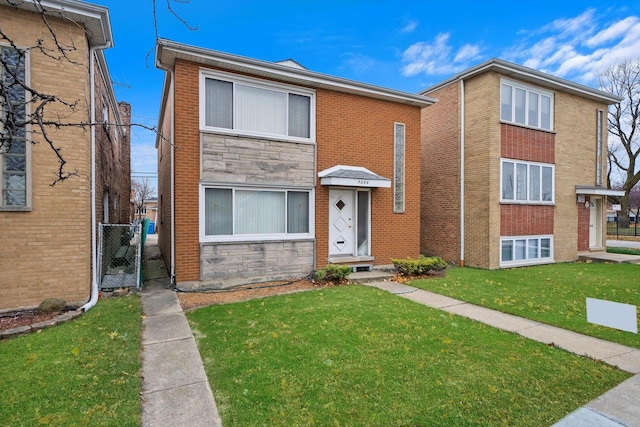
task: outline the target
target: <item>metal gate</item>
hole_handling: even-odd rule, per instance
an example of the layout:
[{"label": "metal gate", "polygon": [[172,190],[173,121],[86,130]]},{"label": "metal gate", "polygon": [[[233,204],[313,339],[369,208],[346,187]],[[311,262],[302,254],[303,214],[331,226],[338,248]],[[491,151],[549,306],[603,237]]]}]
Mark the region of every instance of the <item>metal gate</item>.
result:
[{"label": "metal gate", "polygon": [[100,268],[99,275],[99,290],[107,290],[119,288],[140,288],[142,240],[141,235],[141,225],[117,224],[99,224],[98,264]]}]

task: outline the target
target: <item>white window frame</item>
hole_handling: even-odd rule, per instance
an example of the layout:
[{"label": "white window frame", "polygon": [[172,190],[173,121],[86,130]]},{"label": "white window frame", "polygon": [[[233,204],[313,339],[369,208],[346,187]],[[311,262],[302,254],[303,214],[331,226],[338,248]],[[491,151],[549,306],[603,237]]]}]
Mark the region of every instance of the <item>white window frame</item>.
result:
[{"label": "white window frame", "polygon": [[[500,267],[514,267],[543,264],[547,264],[555,262],[554,257],[554,240],[553,235],[529,235],[525,236],[501,236],[499,249],[500,259]],[[526,259],[522,260],[515,260],[515,256],[513,260],[504,261],[502,257],[502,252],[503,242],[508,241],[513,241],[513,249],[512,249],[515,255],[515,241],[525,240],[526,250]],[[550,239],[549,257],[540,257],[541,248],[540,244],[542,239]],[[533,240],[537,238],[538,257],[530,257],[529,248],[529,240]]]},{"label": "white window frame", "polygon": [[[31,133],[31,123],[25,124],[25,183],[26,191],[24,205],[3,205],[3,195],[2,193],[4,185],[2,152],[0,150],[0,211],[32,211],[32,180],[31,157],[31,143],[30,139]],[[24,82],[26,86],[30,86],[30,50],[27,48],[16,47],[24,53]],[[25,109],[25,117],[29,118],[31,113],[31,104],[28,100],[26,92],[25,97],[26,102]],[[0,43],[0,48],[11,48],[14,46],[4,43]],[[5,102],[0,99],[0,114]]]},{"label": "white window frame", "polygon": [[[554,93],[552,92],[510,80],[502,78],[500,82],[500,122],[507,123],[547,131],[554,131]],[[522,123],[515,121],[516,109],[516,104],[515,100],[516,94],[516,89],[520,89],[526,92],[524,117],[526,122]],[[510,86],[512,90],[511,97],[511,119],[502,118],[502,95],[503,85]],[[536,126],[529,123],[529,106],[531,93],[538,94],[538,111],[537,115],[538,123]],[[542,96],[550,97],[549,128],[542,127]]]},{"label": "white window frame", "polygon": [[[555,165],[548,163],[532,162],[506,158],[500,158],[500,203],[507,204],[545,205],[555,205]],[[525,164],[527,167],[527,180],[526,184],[527,196],[527,200],[517,200],[517,190],[514,188],[514,199],[505,199],[503,196],[503,184],[504,164],[505,162],[514,163],[514,175],[517,170],[516,164]],[[531,166],[550,167],[552,175],[551,177],[552,183],[551,181],[552,196],[550,201],[540,200],[530,200],[531,177],[530,168]],[[540,173],[540,192],[542,198],[542,173]]]},{"label": "white window frame", "polygon": [[[313,188],[271,187],[264,187],[228,185],[201,184],[199,198],[199,231],[201,243],[214,242],[239,242],[262,241],[282,241],[311,239],[315,237],[315,192]],[[293,192],[305,192],[309,194],[309,233],[288,233],[225,235],[206,235],[205,200],[205,189],[219,189],[232,190],[232,208],[235,209],[235,194],[236,190],[254,191]],[[285,199],[285,225],[287,216],[287,204]],[[235,216],[232,210],[232,218]]]},{"label": "white window frame", "polygon": [[[200,69],[199,92],[199,118],[201,131],[273,139],[298,142],[314,143],[316,136],[316,114],[315,91],[300,87],[248,78],[228,73],[214,71],[206,69]],[[232,95],[233,99],[232,126],[235,125],[235,109],[237,106],[235,85],[240,84],[260,89],[283,93],[287,95],[287,103],[289,94],[305,96],[310,97],[309,138],[291,136],[282,134],[276,134],[256,132],[238,129],[220,128],[206,125],[206,78],[210,78],[229,82],[233,84],[233,91]],[[288,107],[285,112],[286,118],[287,128],[288,130]]]}]

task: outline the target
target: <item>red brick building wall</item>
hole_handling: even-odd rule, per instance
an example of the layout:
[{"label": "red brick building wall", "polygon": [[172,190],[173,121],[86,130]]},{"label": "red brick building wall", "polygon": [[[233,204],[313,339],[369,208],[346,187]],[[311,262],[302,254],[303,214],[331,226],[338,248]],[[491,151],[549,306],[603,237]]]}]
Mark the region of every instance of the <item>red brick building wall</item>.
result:
[{"label": "red brick building wall", "polygon": [[[420,187],[420,108],[407,105],[325,90],[318,90],[316,96],[317,172],[339,164],[364,167],[386,178],[394,179],[394,122],[405,123],[405,213],[393,213],[393,188],[375,188],[371,190],[371,251],[377,265],[391,264],[391,258],[414,257],[419,255]],[[328,256],[328,206],[329,188],[321,186],[319,178],[316,187],[315,223],[317,268],[321,268],[326,265]]]},{"label": "red brick building wall", "polygon": [[174,138],[175,150],[174,172],[175,232],[176,239],[174,243],[177,256],[175,271],[177,281],[194,281],[200,279],[199,252],[199,190],[200,156],[199,109],[199,64],[177,60],[175,66],[175,100]]}]

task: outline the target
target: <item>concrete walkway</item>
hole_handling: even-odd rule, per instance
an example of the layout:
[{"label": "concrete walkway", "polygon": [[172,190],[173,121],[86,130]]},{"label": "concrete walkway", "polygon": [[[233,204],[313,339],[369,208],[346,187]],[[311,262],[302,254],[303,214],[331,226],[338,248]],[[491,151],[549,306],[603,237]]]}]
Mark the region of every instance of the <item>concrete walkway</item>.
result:
[{"label": "concrete walkway", "polygon": [[157,235],[149,235],[145,244],[143,265],[144,283],[140,292],[144,314],[142,340],[142,426],[149,427],[167,426],[214,427],[222,425],[195,340],[174,291],[168,289],[169,279],[157,245]]},{"label": "concrete walkway", "polygon": [[586,426],[621,427],[640,427],[640,350],[592,337],[489,309],[395,282],[370,282],[365,285],[378,288],[415,302],[475,320],[500,329],[516,333],[530,339],[553,345],[579,355],[587,356],[617,367],[622,370],[635,374],[634,376],[583,407],[573,412],[553,426],[559,427]]}]

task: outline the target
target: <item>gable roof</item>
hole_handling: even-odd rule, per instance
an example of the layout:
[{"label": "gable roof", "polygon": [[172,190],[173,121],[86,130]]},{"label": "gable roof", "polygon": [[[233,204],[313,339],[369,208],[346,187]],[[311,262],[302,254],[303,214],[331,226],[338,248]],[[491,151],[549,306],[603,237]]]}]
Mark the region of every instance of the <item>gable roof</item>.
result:
[{"label": "gable roof", "polygon": [[10,0],[0,0],[0,6],[7,6],[29,11],[35,13],[39,13],[41,7],[43,13],[47,15],[69,20],[82,25],[85,29],[89,44],[93,47],[107,48],[113,46],[113,40],[110,23],[109,8],[102,6],[75,0],[40,0],[39,5],[33,0],[24,0],[17,2]]},{"label": "gable roof", "polygon": [[399,91],[319,73],[279,63],[268,62],[179,43],[164,39],[159,39],[156,46],[156,67],[166,70],[172,70],[175,64],[176,58],[232,72],[242,73],[262,78],[272,79],[284,82],[314,88],[327,89],[405,104],[421,107],[425,107],[433,104],[435,100],[426,96]]},{"label": "gable roof", "polygon": [[420,92],[420,94],[425,95],[450,84],[457,81],[466,80],[480,74],[487,72],[494,71],[502,75],[554,90],[571,93],[578,96],[609,104],[620,102],[622,98],[612,94],[564,79],[527,67],[523,66],[500,59],[494,58],[477,65],[459,73],[448,79],[443,81]]}]

